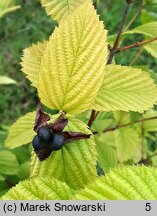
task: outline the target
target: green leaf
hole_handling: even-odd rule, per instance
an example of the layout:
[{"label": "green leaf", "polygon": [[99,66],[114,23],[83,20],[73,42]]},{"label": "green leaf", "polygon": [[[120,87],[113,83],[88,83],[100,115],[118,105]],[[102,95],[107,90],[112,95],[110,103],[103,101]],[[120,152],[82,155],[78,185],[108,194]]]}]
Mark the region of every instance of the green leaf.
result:
[{"label": "green leaf", "polygon": [[28,143],[31,142],[35,134],[35,132],[33,130],[35,119],[35,117],[36,113],[34,112],[30,113],[28,113],[24,116],[20,118],[10,127],[8,136],[5,142],[5,145],[9,148],[15,148]]},{"label": "green leaf", "polygon": [[16,81],[8,77],[2,76],[0,76],[0,84],[16,84]]},{"label": "green leaf", "polygon": [[137,27],[124,33],[125,34],[131,34],[136,33],[143,34],[150,37],[157,37],[157,22],[150,22],[145,24],[144,24]]},{"label": "green leaf", "polygon": [[9,175],[16,175],[18,172],[19,164],[18,164],[16,156],[11,152],[7,150],[0,150],[0,174]]},{"label": "green leaf", "polygon": [[97,119],[93,122],[92,127],[92,131],[97,131],[98,133],[102,133],[104,129],[104,124],[106,128],[109,127],[110,127],[111,123],[112,125],[113,119]]},{"label": "green leaf", "polygon": [[27,75],[26,77],[31,81],[32,85],[32,86],[37,87],[38,83],[40,67],[41,61],[44,51],[46,48],[47,41],[43,41],[45,42],[39,42],[41,43],[34,44],[30,47],[25,49],[23,55],[21,64],[22,68],[22,71]]},{"label": "green leaf", "polygon": [[105,176],[107,177],[101,177],[99,178],[94,182],[88,185],[85,189],[80,191],[75,195],[73,199],[78,200],[156,200],[157,198],[157,169],[155,168],[148,167],[142,166],[130,166],[126,167],[125,166],[113,169],[110,173]]},{"label": "green leaf", "polygon": [[127,161],[128,159],[132,159],[136,162],[138,162],[140,158],[141,154],[140,149],[140,139],[136,131],[132,128],[120,128],[114,132],[115,140],[115,144],[117,151],[117,153],[118,161],[121,162]]},{"label": "green leaf", "polygon": [[[93,180],[96,176],[96,167],[97,155],[93,135],[89,139],[79,140],[70,142],[64,145],[64,146],[61,150],[53,152],[49,158],[41,163],[35,154],[32,155],[31,166],[31,176],[45,176],[50,178],[53,177],[65,182],[72,188],[76,189],[83,188],[88,182]],[[69,121],[65,131],[71,131],[80,132],[88,134],[91,134],[91,132],[83,122],[74,118],[69,116],[68,119]]]},{"label": "green leaf", "polygon": [[[9,186],[5,181],[1,181],[0,184],[0,197],[6,193],[9,189]],[[4,180],[4,179],[3,178],[3,180]]]},{"label": "green leaf", "polygon": [[0,181],[3,181],[4,179],[4,177],[0,175]]},{"label": "green leaf", "polygon": [[38,88],[39,96],[43,104],[52,109],[63,110],[71,114],[77,114],[86,110],[89,109],[90,105],[94,100],[103,81],[105,63],[106,63],[108,52],[106,39],[107,32],[104,28],[103,22],[99,21],[99,17],[93,7],[89,0],[79,7],[75,11],[72,15],[68,15],[60,24],[58,28],[57,27],[49,40],[43,56],[39,76],[39,83]]},{"label": "green leaf", "polygon": [[24,180],[28,178],[30,173],[30,162],[29,161],[24,163],[19,167],[18,176],[20,180]]},{"label": "green leaf", "polygon": [[99,135],[95,137],[97,150],[98,154],[98,162],[100,166],[104,171],[105,172],[109,171],[112,168],[116,166],[117,166],[117,162],[116,149],[106,143],[104,139],[103,139],[104,137]]},{"label": "green leaf", "polygon": [[5,140],[7,136],[7,131],[1,130],[0,131],[0,148],[3,148],[3,145]]},{"label": "green leaf", "polygon": [[8,193],[1,197],[2,200],[65,200],[69,199],[72,194],[73,194],[73,190],[70,189],[66,184],[59,181],[53,178],[49,178],[37,177],[38,178],[33,178],[29,180],[27,180],[20,182],[17,186],[10,189]]},{"label": "green leaf", "polygon": [[18,6],[14,6],[15,2],[14,0],[0,0],[0,18],[4,16],[5,14],[16,10],[20,8],[19,4]]},{"label": "green leaf", "polygon": [[113,114],[117,124],[120,125],[122,125],[130,122],[130,116],[128,112],[119,111],[115,111],[114,113],[113,111]]},{"label": "green leaf", "polygon": [[71,1],[67,0],[41,0],[42,6],[45,7],[47,14],[52,16],[53,19],[59,21],[64,18],[69,14],[73,12],[73,11],[77,9],[76,8],[84,2],[84,0],[69,0]]},{"label": "green leaf", "polygon": [[151,108],[155,103],[156,105],[157,97],[157,89],[155,85],[147,72],[142,71],[139,69],[124,66],[114,65],[110,65],[105,67],[105,75],[103,84],[100,89],[95,101],[92,106],[92,109],[99,111],[114,111],[118,110],[127,111],[133,111],[142,112]]},{"label": "green leaf", "polygon": [[[137,132],[134,127],[134,117],[135,119],[137,118],[137,114],[134,112],[129,112],[117,111],[115,112],[114,113],[114,117],[116,121],[116,125],[120,126],[122,125],[131,124],[127,127],[122,128],[124,127],[118,129],[113,132],[115,139],[115,144],[117,151],[117,153],[118,161],[122,163],[123,162],[128,160],[132,160],[134,162],[138,162],[141,158],[141,143],[140,138]],[[131,117],[134,113],[134,116],[131,120]]]},{"label": "green leaf", "polygon": [[19,162],[20,162],[20,164],[25,162],[28,161],[29,161],[30,157],[31,150],[30,146],[25,147],[27,146],[19,146],[21,147],[14,148],[12,151],[16,156],[17,157]]},{"label": "green leaf", "polygon": [[[109,128],[115,125],[115,121],[113,117],[113,113],[111,112],[103,112],[99,113],[97,117],[92,124],[91,129],[93,131],[97,131],[99,134],[103,132],[104,128]],[[88,121],[90,117],[90,116],[89,114],[88,119],[87,119],[83,122],[88,122]],[[91,115],[91,110],[90,113]]]}]

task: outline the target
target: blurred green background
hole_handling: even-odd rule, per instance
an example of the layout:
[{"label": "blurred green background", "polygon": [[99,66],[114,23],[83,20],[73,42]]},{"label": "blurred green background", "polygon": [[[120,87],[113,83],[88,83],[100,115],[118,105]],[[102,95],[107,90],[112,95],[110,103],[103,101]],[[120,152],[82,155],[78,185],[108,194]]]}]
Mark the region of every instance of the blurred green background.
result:
[{"label": "blurred green background", "polygon": [[[20,63],[23,51],[27,47],[34,43],[47,39],[54,29],[56,24],[51,18],[47,16],[45,10],[42,8],[39,0],[16,0],[14,4],[22,6],[21,8],[6,14],[0,19],[0,76],[4,75],[14,79],[17,83],[13,85],[0,85],[0,148],[5,150],[4,143],[7,133],[9,127],[17,118],[30,111],[35,110],[37,98],[36,90],[32,87],[30,87],[30,82],[26,79],[24,74],[20,71],[21,69]],[[121,19],[124,12],[125,0],[110,1],[110,0],[93,1],[100,15],[100,19],[103,20],[104,24],[109,31],[109,36],[116,34]],[[155,21],[157,20],[157,1],[153,0],[134,0],[134,4],[132,5],[124,27],[131,29],[145,23]],[[0,195],[2,194],[20,180],[26,178],[29,174],[28,170],[31,147],[28,145],[9,151],[14,153],[17,158],[16,171],[9,173],[9,178],[7,172],[2,173],[6,176],[5,181],[0,182]],[[139,66],[153,71],[153,76],[156,76],[157,59],[153,58],[144,50],[140,48],[136,48],[117,54],[115,60],[117,64]],[[144,39],[144,36],[134,34],[136,35],[129,34],[131,35],[126,35],[121,45],[128,45]],[[111,43],[114,37],[109,37]]]}]

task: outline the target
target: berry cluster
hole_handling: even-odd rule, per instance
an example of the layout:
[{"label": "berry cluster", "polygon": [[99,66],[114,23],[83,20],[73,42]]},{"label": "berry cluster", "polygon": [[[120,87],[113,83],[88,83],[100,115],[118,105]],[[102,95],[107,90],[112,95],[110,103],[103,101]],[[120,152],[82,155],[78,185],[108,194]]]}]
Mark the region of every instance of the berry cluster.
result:
[{"label": "berry cluster", "polygon": [[63,135],[58,133],[53,133],[53,131],[47,126],[41,126],[38,131],[36,136],[34,138],[32,142],[32,143],[34,150],[39,151],[45,149],[47,147],[49,147],[52,151],[56,151],[62,148],[64,144],[64,142],[65,140]]}]

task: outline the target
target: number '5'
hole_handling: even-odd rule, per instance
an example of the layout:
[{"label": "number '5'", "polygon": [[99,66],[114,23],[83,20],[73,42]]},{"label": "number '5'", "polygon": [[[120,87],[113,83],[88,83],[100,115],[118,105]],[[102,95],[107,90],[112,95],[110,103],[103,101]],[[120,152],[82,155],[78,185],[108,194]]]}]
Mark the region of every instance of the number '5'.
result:
[{"label": "number '5'", "polygon": [[151,203],[146,203],[145,208],[146,211],[150,211],[151,209]]}]

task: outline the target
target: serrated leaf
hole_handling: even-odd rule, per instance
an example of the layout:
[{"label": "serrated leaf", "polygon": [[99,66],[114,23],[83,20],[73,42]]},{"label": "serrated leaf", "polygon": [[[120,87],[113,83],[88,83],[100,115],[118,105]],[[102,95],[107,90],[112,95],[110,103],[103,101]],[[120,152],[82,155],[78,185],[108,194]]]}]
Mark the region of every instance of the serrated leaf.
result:
[{"label": "serrated leaf", "polygon": [[51,15],[54,20],[61,21],[61,19],[65,18],[66,16],[74,11],[79,6],[85,1],[83,0],[76,0],[78,1],[74,0],[41,0],[42,6],[45,8],[48,15]]},{"label": "serrated leaf", "polygon": [[103,80],[104,69],[108,53],[107,48],[106,36],[107,32],[104,28],[103,24],[100,20],[89,0],[76,9],[74,14],[69,16],[61,22],[58,28],[56,28],[53,34],[50,38],[47,44],[47,47],[43,55],[39,77],[39,84],[38,88],[39,96],[43,104],[52,109],[63,110],[71,114],[77,114],[86,110],[90,107],[90,105],[94,100],[101,85]]},{"label": "serrated leaf", "polygon": [[31,142],[35,134],[35,132],[33,130],[35,118],[36,113],[34,112],[30,113],[28,113],[24,116],[20,118],[10,127],[8,136],[5,142],[5,145],[9,148],[15,148],[28,143]]},{"label": "serrated leaf", "polygon": [[150,22],[145,24],[144,24],[137,27],[124,33],[125,34],[129,34],[136,33],[143,34],[150,37],[157,37],[157,22]]},{"label": "serrated leaf", "polygon": [[0,84],[16,84],[16,81],[8,77],[2,76],[0,76]]},{"label": "serrated leaf", "polygon": [[142,166],[134,166],[124,167],[125,166],[113,169],[109,174],[108,174],[104,177],[99,178],[94,182],[93,183],[88,185],[85,189],[78,192],[74,197],[75,200],[156,200],[157,198],[157,169],[155,168],[148,167]]},{"label": "serrated leaf", "polygon": [[22,67],[22,71],[27,75],[25,76],[31,81],[32,85],[32,86],[37,87],[38,83],[40,67],[41,61],[44,51],[46,48],[47,41],[43,41],[45,42],[39,42],[41,43],[34,44],[30,47],[25,49],[23,55],[21,65]]},{"label": "serrated leaf", "polygon": [[114,111],[118,110],[127,111],[133,111],[142,112],[151,108],[155,103],[156,105],[157,97],[157,90],[156,86],[153,82],[153,81],[150,77],[147,72],[142,71],[139,69],[137,69],[129,67],[117,65],[110,65],[105,67],[105,75],[103,84],[100,89],[95,101],[92,106],[92,109],[94,109],[98,111]]},{"label": "serrated leaf", "polygon": [[0,174],[9,175],[16,175],[18,172],[19,165],[16,157],[13,153],[7,150],[0,150]]},{"label": "serrated leaf", "polygon": [[105,172],[109,171],[112,168],[116,166],[117,166],[118,163],[116,153],[116,149],[113,147],[107,144],[106,143],[102,136],[96,136],[95,138],[96,144],[98,155],[98,163],[103,170]]},{"label": "serrated leaf", "polygon": [[115,144],[117,151],[117,153],[118,161],[121,162],[127,161],[128,159],[132,159],[136,162],[138,162],[140,159],[141,154],[140,145],[140,139],[136,131],[132,128],[120,128],[114,132],[115,140]]},{"label": "serrated leaf", "polygon": [[65,200],[69,199],[72,194],[73,194],[73,190],[72,190],[64,183],[57,180],[53,178],[48,178],[38,177],[36,178],[32,178],[32,179],[20,182],[18,185],[9,190],[9,192],[5,194],[5,195],[0,198],[3,200]]},{"label": "serrated leaf", "polygon": [[[64,147],[60,150],[52,153],[50,157],[41,163],[35,154],[32,155],[31,166],[31,176],[46,176],[51,178],[52,176],[60,180],[65,182],[72,188],[76,189],[83,188],[85,184],[92,180],[96,178],[96,164],[97,158],[95,144],[93,136],[88,139],[80,140],[70,142],[64,145]],[[83,122],[74,118],[69,116],[69,121],[65,131],[72,131],[81,132],[87,134],[91,134],[91,132]]]}]

